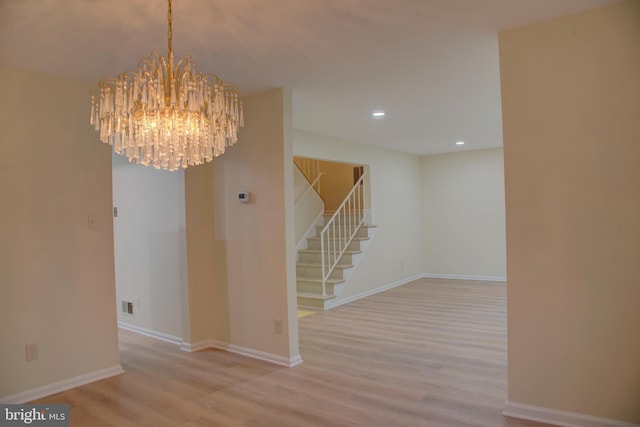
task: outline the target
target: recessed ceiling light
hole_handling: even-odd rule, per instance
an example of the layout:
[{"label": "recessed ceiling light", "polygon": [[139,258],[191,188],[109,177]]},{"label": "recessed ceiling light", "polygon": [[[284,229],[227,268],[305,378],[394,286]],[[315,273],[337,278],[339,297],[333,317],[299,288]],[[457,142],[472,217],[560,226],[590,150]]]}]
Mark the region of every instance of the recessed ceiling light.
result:
[{"label": "recessed ceiling light", "polygon": [[372,113],[372,116],[375,117],[381,117],[385,116],[385,112],[383,111],[376,111]]},{"label": "recessed ceiling light", "polygon": [[465,142],[463,141],[457,141],[455,144],[459,146],[465,145]]}]

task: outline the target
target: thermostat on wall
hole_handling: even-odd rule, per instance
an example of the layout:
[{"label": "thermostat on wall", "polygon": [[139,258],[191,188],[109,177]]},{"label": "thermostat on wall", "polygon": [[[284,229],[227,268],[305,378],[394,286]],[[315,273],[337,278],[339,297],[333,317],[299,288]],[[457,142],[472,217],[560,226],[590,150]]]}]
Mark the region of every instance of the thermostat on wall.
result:
[{"label": "thermostat on wall", "polygon": [[250,193],[245,191],[238,193],[238,199],[239,201],[244,203],[249,202],[250,197]]}]

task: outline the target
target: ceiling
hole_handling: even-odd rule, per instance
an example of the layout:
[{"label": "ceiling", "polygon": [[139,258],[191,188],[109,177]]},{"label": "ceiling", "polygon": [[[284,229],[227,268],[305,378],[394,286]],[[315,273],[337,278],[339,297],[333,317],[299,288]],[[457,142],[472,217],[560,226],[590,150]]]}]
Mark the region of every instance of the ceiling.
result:
[{"label": "ceiling", "polygon": [[[207,0],[173,0],[173,46],[177,58],[189,52],[207,73],[213,73],[240,86],[243,97],[282,86],[293,89],[294,128],[339,138],[416,154],[425,154],[502,146],[497,32],[614,3],[618,0]],[[167,37],[166,0],[0,0],[0,63],[41,72],[63,76],[93,84],[103,77],[135,69],[139,59],[154,50],[166,55]],[[372,118],[371,113],[379,108],[387,112],[384,118]],[[459,139],[466,142],[464,148],[454,145]]]}]

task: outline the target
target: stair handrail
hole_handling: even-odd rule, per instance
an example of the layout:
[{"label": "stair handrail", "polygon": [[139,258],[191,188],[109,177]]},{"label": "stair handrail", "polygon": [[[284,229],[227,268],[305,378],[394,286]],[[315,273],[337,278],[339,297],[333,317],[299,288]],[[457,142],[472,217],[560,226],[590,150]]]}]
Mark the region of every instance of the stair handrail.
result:
[{"label": "stair handrail", "polygon": [[360,227],[365,221],[366,217],[365,210],[366,205],[365,200],[366,194],[364,186],[365,171],[360,177],[332,216],[327,222],[320,233],[321,259],[322,285],[322,296],[326,296],[326,283],[338,263],[339,260],[346,250],[355,236]]},{"label": "stair handrail", "polygon": [[320,192],[318,176],[324,174],[320,169],[320,161],[316,159],[305,158],[301,157],[294,157],[294,163],[297,168],[307,180],[312,186],[318,183],[318,188],[315,189],[318,193]]},{"label": "stair handrail", "polygon": [[[296,202],[295,201],[294,209],[298,207],[298,206],[310,192],[313,188],[317,193],[317,190],[315,190],[315,185],[319,182],[321,177],[326,173],[324,172],[319,172],[319,174],[315,179],[314,181],[309,183],[309,186]],[[308,179],[303,173],[303,176]]]}]

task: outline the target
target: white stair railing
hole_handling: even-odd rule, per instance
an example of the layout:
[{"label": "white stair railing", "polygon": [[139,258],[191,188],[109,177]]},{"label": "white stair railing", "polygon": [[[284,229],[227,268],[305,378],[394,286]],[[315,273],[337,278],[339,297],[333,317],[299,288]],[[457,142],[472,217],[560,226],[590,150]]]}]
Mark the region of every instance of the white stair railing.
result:
[{"label": "white stair railing", "polygon": [[319,182],[321,177],[325,174],[324,172],[320,172],[317,176],[313,182],[310,182],[308,187],[305,191],[299,198],[299,199],[295,201],[294,208],[294,209],[298,207],[298,206],[313,189],[316,189],[316,186],[320,187],[319,186]]},{"label": "white stair railing", "polygon": [[320,171],[320,161],[316,159],[305,158],[299,157],[295,157],[294,162],[298,168],[307,179],[313,188],[319,193],[320,191],[320,185],[319,176],[325,173]]},{"label": "white stair railing", "polygon": [[366,217],[365,206],[365,196],[364,179],[366,175],[363,173],[333,215],[327,222],[320,234],[321,257],[322,269],[322,296],[326,296],[326,283],[344,253],[355,236],[359,228],[365,221]]}]

